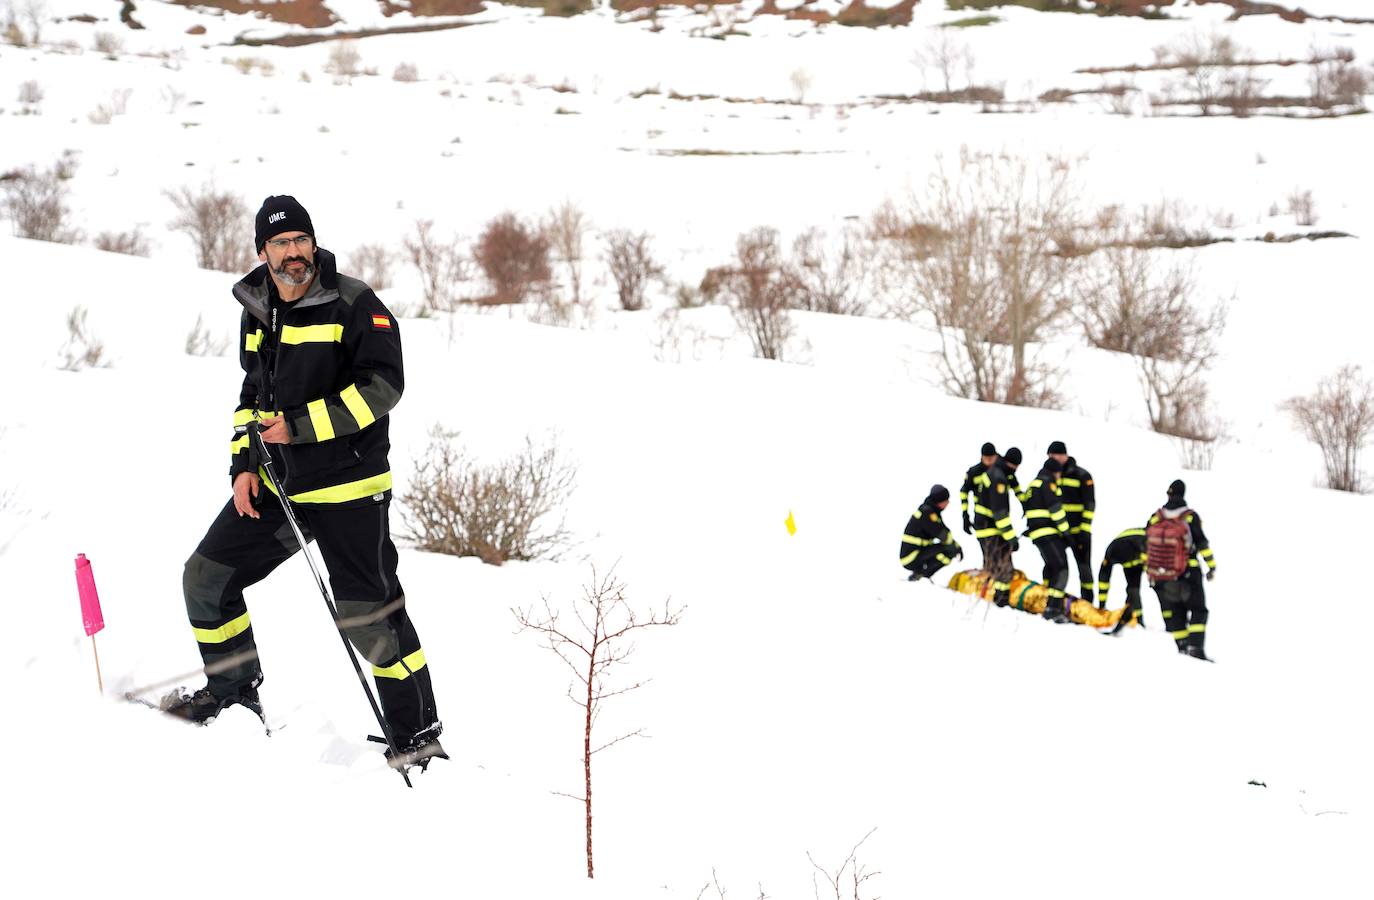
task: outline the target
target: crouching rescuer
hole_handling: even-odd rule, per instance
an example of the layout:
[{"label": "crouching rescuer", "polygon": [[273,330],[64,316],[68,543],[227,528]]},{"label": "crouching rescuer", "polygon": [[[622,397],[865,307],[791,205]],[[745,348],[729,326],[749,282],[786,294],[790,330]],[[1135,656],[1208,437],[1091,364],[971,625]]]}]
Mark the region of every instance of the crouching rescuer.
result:
[{"label": "crouching rescuer", "polygon": [[908,580],[914,581],[923,578],[931,579],[937,571],[963,555],[962,550],[952,537],[950,531],[943,523],[941,513],[948,505],[950,498],[948,488],[936,483],[916,512],[911,516],[902,539],[900,563],[911,572]]},{"label": "crouching rescuer", "polygon": [[228,705],[241,704],[261,714],[258,689],[263,679],[243,590],[263,579],[300,548],[279,496],[267,476],[248,425],[259,428],[282,492],[288,496],[305,539],[315,541],[328,573],[340,626],[357,651],[371,663],[383,715],[400,754],[413,758],[443,755],[437,739],[441,731],[426,657],[406,609],[405,595],[397,575],[398,554],[390,536],[389,414],[404,388],[401,341],[395,319],[367,285],[337,272],[334,255],[315,245],[313,224],[305,209],[291,196],[267,197],[256,217],[256,248],[262,264],[233,286],[233,295],[242,306],[239,355],[245,374],[234,421],[230,471],[233,493],[185,565],[183,585],[188,616],[209,676],[205,687],[163,705],[171,714],[206,724]]}]

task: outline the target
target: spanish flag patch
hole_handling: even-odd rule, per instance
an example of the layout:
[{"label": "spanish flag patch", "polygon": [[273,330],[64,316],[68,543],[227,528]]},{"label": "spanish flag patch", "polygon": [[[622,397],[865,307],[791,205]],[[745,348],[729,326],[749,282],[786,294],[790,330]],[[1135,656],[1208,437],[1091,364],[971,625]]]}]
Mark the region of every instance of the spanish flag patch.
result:
[{"label": "spanish flag patch", "polygon": [[373,314],[371,318],[374,330],[389,331],[393,330],[391,321],[388,316],[381,314]]}]

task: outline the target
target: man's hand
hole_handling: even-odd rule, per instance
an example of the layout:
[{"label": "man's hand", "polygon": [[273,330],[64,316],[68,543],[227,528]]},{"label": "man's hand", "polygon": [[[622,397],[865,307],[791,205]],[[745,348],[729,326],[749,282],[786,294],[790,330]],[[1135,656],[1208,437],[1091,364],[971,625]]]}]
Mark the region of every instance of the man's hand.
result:
[{"label": "man's hand", "polygon": [[290,444],[290,436],[282,416],[268,418],[260,420],[262,440],[270,444]]},{"label": "man's hand", "polygon": [[256,519],[260,518],[260,513],[254,508],[252,500],[258,496],[261,486],[261,481],[257,473],[247,472],[240,472],[235,478],[233,485],[234,505],[240,516],[248,516]]},{"label": "man's hand", "polygon": [[970,517],[968,512],[964,510],[962,517],[962,523],[963,531],[967,534],[972,534],[973,532]]},{"label": "man's hand", "polygon": [[1206,577],[1206,581],[1210,582],[1214,580],[1216,573],[1216,569],[1212,568],[1207,572]]}]

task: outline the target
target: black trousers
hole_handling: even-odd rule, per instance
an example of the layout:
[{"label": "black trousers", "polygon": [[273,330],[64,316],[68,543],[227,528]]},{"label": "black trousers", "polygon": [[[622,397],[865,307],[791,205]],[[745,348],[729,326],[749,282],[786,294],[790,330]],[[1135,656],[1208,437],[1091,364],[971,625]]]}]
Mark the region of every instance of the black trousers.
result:
[{"label": "black trousers", "polygon": [[940,554],[944,554],[947,559],[952,559],[957,550],[953,545],[940,544],[922,548],[916,557],[905,568],[917,576],[929,578],[949,563],[943,562],[938,558]]},{"label": "black trousers", "polygon": [[1155,583],[1154,588],[1158,596],[1166,628],[1170,630],[1180,652],[1184,652],[1190,647],[1195,647],[1201,653],[1204,649],[1205,635],[1208,614],[1200,569],[1191,569],[1183,578],[1173,581]]},{"label": "black trousers", "polygon": [[1067,543],[1063,537],[1056,535],[1051,535],[1038,539],[1034,542],[1044,561],[1043,582],[1048,590],[1047,613],[1053,611],[1067,611],[1065,589],[1068,577]]},{"label": "black trousers", "polygon": [[1141,584],[1143,573],[1143,567],[1138,566],[1125,570],[1127,603],[1122,616],[1129,622],[1133,617],[1139,625],[1143,627],[1145,623],[1141,598]]},{"label": "black trousers", "polygon": [[1069,535],[1068,546],[1072,553],[1077,566],[1081,592],[1079,596],[1083,599],[1091,601],[1094,596],[1096,582],[1092,567],[1091,538],[1091,532],[1080,532]]},{"label": "black trousers", "polygon": [[1009,602],[1011,581],[1013,576],[1013,566],[1010,542],[998,535],[979,540],[984,558],[984,569],[988,572],[995,602],[999,605],[1005,605]]},{"label": "black trousers", "polygon": [[[417,634],[405,610],[403,591],[396,574],[398,555],[388,528],[389,495],[379,502],[345,508],[294,507],[306,538],[315,542],[325,566],[342,629],[359,653],[371,663],[382,711],[399,745],[438,721],[429,670]],[[185,565],[183,587],[188,616],[209,674],[208,685],[217,696],[228,696],[263,679],[243,590],[260,581],[299,550],[279,500],[263,486],[258,519],[238,515],[231,498],[218,515]],[[302,583],[302,594],[318,593]]]}]

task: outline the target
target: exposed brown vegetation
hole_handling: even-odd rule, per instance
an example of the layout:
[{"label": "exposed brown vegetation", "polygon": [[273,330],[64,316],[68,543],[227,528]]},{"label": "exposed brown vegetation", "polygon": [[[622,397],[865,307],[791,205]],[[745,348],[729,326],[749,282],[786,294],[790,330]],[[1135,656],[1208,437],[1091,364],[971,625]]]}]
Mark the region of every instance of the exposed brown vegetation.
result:
[{"label": "exposed brown vegetation", "polygon": [[534,290],[547,287],[552,277],[550,265],[550,240],[538,226],[526,226],[513,212],[506,212],[491,220],[479,237],[473,252],[474,259],[492,284],[492,293],[479,302],[490,304],[507,304],[522,303]]},{"label": "exposed brown vegetation", "polygon": [[1319,446],[1323,454],[1327,486],[1335,490],[1362,492],[1365,485],[1359,462],[1362,451],[1374,435],[1374,381],[1364,377],[1359,366],[1345,365],[1331,376],[1322,380],[1314,394],[1290,399],[1283,406],[1308,439]]}]

